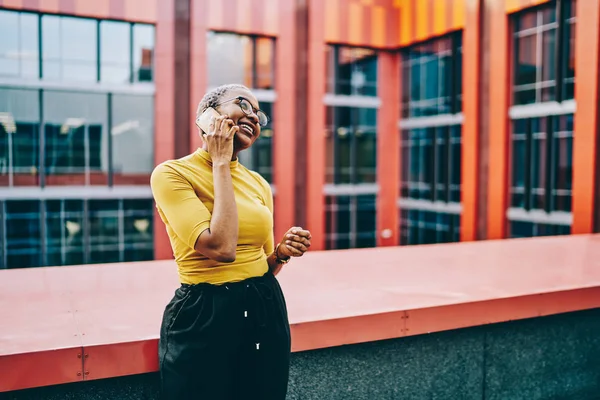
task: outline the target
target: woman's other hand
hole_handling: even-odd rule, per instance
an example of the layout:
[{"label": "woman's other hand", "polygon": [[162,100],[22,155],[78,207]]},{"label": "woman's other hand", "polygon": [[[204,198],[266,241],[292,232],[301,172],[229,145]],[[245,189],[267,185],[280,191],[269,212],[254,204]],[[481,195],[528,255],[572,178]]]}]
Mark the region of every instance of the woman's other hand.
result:
[{"label": "woman's other hand", "polygon": [[210,130],[207,134],[203,135],[203,138],[206,143],[208,153],[210,154],[213,164],[220,163],[228,163],[231,161],[233,154],[233,139],[235,134],[239,131],[239,127],[235,125],[232,119],[229,119],[227,115],[221,115],[213,120],[210,126]]},{"label": "woman's other hand", "polygon": [[300,257],[311,247],[311,232],[300,227],[291,227],[284,236],[280,244],[277,248],[277,252],[276,256],[280,258]]}]

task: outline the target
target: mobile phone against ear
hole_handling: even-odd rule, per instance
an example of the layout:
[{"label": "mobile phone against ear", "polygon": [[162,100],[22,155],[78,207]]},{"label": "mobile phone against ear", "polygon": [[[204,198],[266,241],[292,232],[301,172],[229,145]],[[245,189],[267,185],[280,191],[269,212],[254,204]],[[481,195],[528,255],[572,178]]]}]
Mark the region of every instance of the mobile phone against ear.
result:
[{"label": "mobile phone against ear", "polygon": [[204,134],[209,134],[210,130],[211,119],[214,117],[215,119],[221,115],[213,108],[209,106],[196,120],[196,125],[202,130]]}]

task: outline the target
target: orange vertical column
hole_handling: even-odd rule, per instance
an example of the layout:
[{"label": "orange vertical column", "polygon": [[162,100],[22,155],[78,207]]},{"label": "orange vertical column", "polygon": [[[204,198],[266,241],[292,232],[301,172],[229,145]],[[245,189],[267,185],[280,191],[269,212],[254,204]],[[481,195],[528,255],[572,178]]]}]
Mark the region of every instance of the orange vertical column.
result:
[{"label": "orange vertical column", "polygon": [[490,13],[490,32],[491,30],[489,49],[490,53],[489,72],[489,96],[490,102],[488,106],[489,114],[489,174],[488,178],[487,239],[499,239],[504,238],[506,229],[506,218],[508,179],[507,161],[508,157],[508,145],[507,134],[509,73],[508,68],[508,17],[505,12],[505,4],[494,0],[485,0],[486,12]]},{"label": "orange vertical column", "polygon": [[[175,25],[173,0],[163,0],[158,3],[158,15],[156,29],[155,66],[156,70],[155,79],[155,101],[154,124],[155,128],[154,147],[154,162],[158,164],[173,157],[175,152],[174,145],[175,141],[174,128],[174,84],[175,66],[173,61],[174,57],[174,43]],[[154,247],[155,259],[165,259],[172,258],[172,253],[169,241],[165,228],[156,211],[154,215]]]},{"label": "orange vertical column", "polygon": [[322,250],[325,246],[324,202],[323,189],[325,179],[325,139],[324,135],[325,111],[323,100],[325,89],[325,71],[326,63],[324,47],[325,12],[322,0],[309,0],[309,26],[308,49],[308,84],[307,137],[307,200],[304,206],[307,207],[307,228],[313,233],[312,250]]},{"label": "orange vertical column", "polygon": [[207,88],[207,48],[206,44],[207,20],[207,7],[213,7],[217,6],[216,1],[212,4],[206,0],[192,0],[191,7],[191,20],[190,45],[191,49],[190,54],[190,103],[189,101],[190,113],[189,130],[190,134],[189,141],[190,152],[195,151],[202,143],[198,130],[195,124],[195,119],[197,107]]},{"label": "orange vertical column", "polygon": [[478,166],[479,158],[478,153],[479,143],[478,139],[479,125],[479,75],[480,71],[479,52],[479,44],[480,31],[479,16],[480,12],[479,1],[467,1],[466,6],[466,23],[463,32],[463,107],[464,119],[462,135],[461,179],[462,185],[461,201],[463,209],[461,219],[461,241],[472,241],[476,239],[476,222],[478,202]]},{"label": "orange vertical column", "polygon": [[576,28],[575,59],[576,82],[575,95],[577,106],[575,118],[573,153],[573,220],[572,233],[576,234],[589,233],[593,232],[594,217],[595,174],[598,126],[598,86],[599,48],[600,0],[579,0],[577,4],[576,14],[577,18]]},{"label": "orange vertical column", "polygon": [[298,166],[295,147],[296,97],[292,94],[296,92],[295,66],[296,62],[296,45],[295,0],[281,0],[278,5],[280,13],[268,17],[276,18],[279,25],[279,34],[277,44],[275,66],[276,75],[275,79],[278,96],[275,106],[274,114],[274,134],[273,145],[274,183],[276,188],[275,203],[275,230],[276,240],[280,239],[291,226],[297,225],[295,218],[295,207],[305,207],[305,205],[296,203],[295,192],[296,179],[294,171]]},{"label": "orange vertical column", "polygon": [[[378,54],[378,93],[382,103],[378,112],[377,133],[377,177],[379,188],[379,194],[377,200],[377,246],[390,246],[399,244],[398,232],[399,226],[399,220],[397,204],[397,199],[399,195],[399,184],[400,156],[398,122],[400,115],[400,58],[398,54],[383,51]],[[384,237],[380,234],[385,231],[392,233],[389,237]]]}]

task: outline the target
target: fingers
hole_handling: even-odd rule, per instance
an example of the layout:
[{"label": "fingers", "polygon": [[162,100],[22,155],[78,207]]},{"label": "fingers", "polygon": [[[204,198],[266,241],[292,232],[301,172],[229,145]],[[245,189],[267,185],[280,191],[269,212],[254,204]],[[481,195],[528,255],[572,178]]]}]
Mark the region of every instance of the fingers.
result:
[{"label": "fingers", "polygon": [[[211,135],[222,136],[228,138],[232,136],[240,127],[235,126],[233,120],[226,115],[222,115],[218,117],[213,119],[213,121],[210,125],[210,131],[207,135]],[[237,129],[232,129],[235,127]]]},{"label": "fingers", "polygon": [[304,253],[307,250],[303,251],[302,251],[295,247],[291,245],[286,244],[286,247],[290,253],[292,257],[301,257]]},{"label": "fingers", "polygon": [[239,130],[239,126],[235,125],[229,129],[229,130],[226,137],[227,140],[231,140],[234,136]]},{"label": "fingers", "polygon": [[289,242],[299,243],[303,245],[307,248],[310,247],[311,243],[309,238],[303,236],[291,234],[287,234],[286,237],[286,243]]}]

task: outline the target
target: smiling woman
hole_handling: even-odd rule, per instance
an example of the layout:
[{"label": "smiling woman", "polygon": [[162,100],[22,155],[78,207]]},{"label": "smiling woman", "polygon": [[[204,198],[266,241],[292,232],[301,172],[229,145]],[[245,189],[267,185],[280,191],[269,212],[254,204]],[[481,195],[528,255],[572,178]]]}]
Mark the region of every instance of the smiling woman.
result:
[{"label": "smiling woman", "polygon": [[244,85],[219,86],[205,95],[197,109],[197,122],[204,144],[191,155],[159,164],[152,173],[151,184],[159,215],[166,226],[178,268],[181,284],[164,313],[159,345],[159,361],[164,398],[171,399],[195,398],[222,399],[248,398],[282,400],[286,398],[290,352],[290,333],[284,297],[275,276],[291,257],[302,256],[310,246],[311,233],[299,227],[291,227],[276,247],[273,235],[273,200],[270,186],[262,176],[239,163],[238,154],[254,144],[269,120],[253,93]]}]

